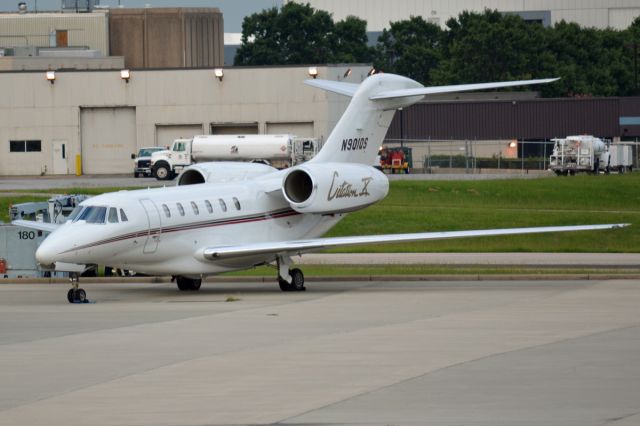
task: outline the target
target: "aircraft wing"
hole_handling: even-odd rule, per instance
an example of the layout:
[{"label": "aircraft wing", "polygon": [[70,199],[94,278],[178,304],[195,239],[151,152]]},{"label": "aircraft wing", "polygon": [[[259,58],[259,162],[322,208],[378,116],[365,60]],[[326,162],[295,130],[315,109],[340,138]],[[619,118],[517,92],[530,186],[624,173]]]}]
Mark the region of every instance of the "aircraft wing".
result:
[{"label": "aircraft wing", "polygon": [[503,82],[484,83],[442,86],[426,87],[405,89],[384,91],[375,94],[370,97],[371,100],[376,100],[393,98],[435,94],[461,92],[465,91],[480,90],[527,85],[550,83],[560,78],[547,78],[549,79],[526,80]]},{"label": "aircraft wing", "polygon": [[623,228],[630,224],[601,224],[595,225],[561,226],[479,230],[416,233],[341,237],[319,238],[310,239],[237,245],[214,247],[209,247],[201,250],[200,255],[206,260],[220,260],[259,255],[274,254],[284,254],[293,255],[337,247],[342,247],[378,243],[393,243],[455,238],[542,233],[545,233]]},{"label": "aircraft wing", "polygon": [[11,222],[14,226],[15,225],[27,228],[39,230],[48,232],[52,232],[58,228],[60,224],[49,223],[33,221],[29,220],[15,220]]}]

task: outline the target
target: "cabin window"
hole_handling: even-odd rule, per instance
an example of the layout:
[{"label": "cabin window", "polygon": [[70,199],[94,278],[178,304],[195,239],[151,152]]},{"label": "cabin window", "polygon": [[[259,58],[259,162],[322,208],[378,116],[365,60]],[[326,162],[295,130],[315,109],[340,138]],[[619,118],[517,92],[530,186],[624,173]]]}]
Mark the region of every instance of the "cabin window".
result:
[{"label": "cabin window", "polygon": [[199,215],[199,209],[196,203],[192,201],[190,204],[191,204],[193,211],[195,215]]},{"label": "cabin window", "polygon": [[167,218],[170,218],[171,216],[170,210],[166,204],[162,204],[162,207],[165,214]]},{"label": "cabin window", "polygon": [[205,200],[205,204],[207,209],[209,213],[213,213],[213,208],[211,204],[208,200]]},{"label": "cabin window", "polygon": [[227,207],[226,204],[223,199],[219,199],[219,203],[221,208],[223,212],[225,212],[227,211]]},{"label": "cabin window", "polygon": [[109,211],[108,218],[108,222],[111,223],[118,223],[118,212],[116,208],[110,208]]},{"label": "cabin window", "polygon": [[183,216],[185,215],[185,212],[183,207],[181,203],[176,203],[176,205],[178,209],[180,215]]},{"label": "cabin window", "polygon": [[239,200],[235,197],[233,197],[233,201],[236,209],[239,210],[241,209],[241,206]]},{"label": "cabin window", "polygon": [[83,220],[87,223],[100,224],[104,224],[106,219],[107,209],[106,207],[93,206],[89,206],[80,215],[78,220]]},{"label": "cabin window", "polygon": [[122,222],[124,222],[128,221],[128,219],[123,209],[120,209],[120,218]]}]

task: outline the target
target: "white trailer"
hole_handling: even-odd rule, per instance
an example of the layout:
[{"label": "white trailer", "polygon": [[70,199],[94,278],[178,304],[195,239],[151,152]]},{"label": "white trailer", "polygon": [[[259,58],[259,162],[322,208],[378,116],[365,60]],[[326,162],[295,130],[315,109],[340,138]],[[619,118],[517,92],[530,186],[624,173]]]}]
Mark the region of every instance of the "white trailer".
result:
[{"label": "white trailer", "polygon": [[608,165],[608,170],[616,170],[620,173],[623,173],[627,171],[631,172],[633,169],[633,151],[632,144],[618,143],[614,143],[609,146],[609,154],[610,162]]},{"label": "white trailer", "polygon": [[195,136],[191,139],[176,139],[169,150],[165,150],[153,153],[151,159],[151,167],[153,175],[160,180],[172,179],[186,167],[198,162],[217,161],[234,161],[259,162],[271,165],[278,168],[286,168],[307,161],[315,156],[320,148],[317,140],[312,138],[298,138],[292,135],[285,134],[281,135],[201,135]]},{"label": "white trailer", "polygon": [[555,143],[548,167],[558,175],[572,175],[579,172],[599,173],[601,171],[608,173],[615,170],[621,173],[633,170],[633,152],[631,144],[615,143],[588,135],[570,136],[560,139],[552,139]]}]

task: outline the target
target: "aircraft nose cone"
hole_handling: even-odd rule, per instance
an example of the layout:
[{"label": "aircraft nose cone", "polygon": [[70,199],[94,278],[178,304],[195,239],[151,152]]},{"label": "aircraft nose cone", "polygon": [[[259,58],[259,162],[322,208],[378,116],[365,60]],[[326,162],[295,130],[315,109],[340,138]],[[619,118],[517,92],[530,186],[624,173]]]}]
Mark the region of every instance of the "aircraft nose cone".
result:
[{"label": "aircraft nose cone", "polygon": [[42,265],[53,265],[56,260],[56,253],[52,244],[46,240],[37,248],[35,255],[37,262]]}]

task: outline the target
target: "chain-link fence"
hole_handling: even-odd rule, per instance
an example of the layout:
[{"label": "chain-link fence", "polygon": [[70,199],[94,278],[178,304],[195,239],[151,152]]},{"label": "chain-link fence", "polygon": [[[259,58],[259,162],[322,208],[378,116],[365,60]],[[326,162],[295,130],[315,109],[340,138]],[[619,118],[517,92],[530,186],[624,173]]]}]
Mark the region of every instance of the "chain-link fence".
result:
[{"label": "chain-link fence", "polygon": [[[405,153],[410,173],[417,173],[528,173],[532,171],[546,171],[549,166],[549,158],[553,151],[554,144],[553,140],[502,140],[486,141],[464,140],[443,140],[386,139],[382,146],[390,151],[401,147]],[[640,162],[640,141],[624,141],[633,144],[633,166],[636,170]]]}]

